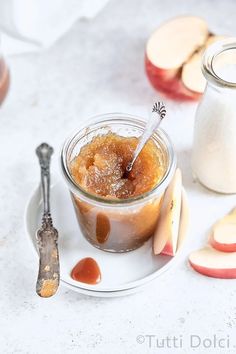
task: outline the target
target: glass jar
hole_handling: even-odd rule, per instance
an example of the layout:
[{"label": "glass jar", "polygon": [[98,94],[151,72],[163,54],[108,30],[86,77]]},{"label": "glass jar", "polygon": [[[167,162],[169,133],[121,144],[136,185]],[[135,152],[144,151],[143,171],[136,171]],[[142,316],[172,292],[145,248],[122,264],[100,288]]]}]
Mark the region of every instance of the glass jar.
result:
[{"label": "glass jar", "polygon": [[84,236],[91,244],[100,249],[112,252],[124,252],[136,249],[142,245],[153,233],[157,223],[163,193],[172,178],[176,164],[176,160],[174,152],[168,136],[161,130],[156,131],[153,135],[152,139],[161,152],[162,161],[165,167],[165,173],[160,183],[151,190],[144,194],[134,197],[126,199],[109,199],[89,193],[81,188],[73,179],[70,172],[70,164],[74,157],[78,155],[82,146],[89,143],[95,136],[102,135],[112,132],[124,137],[138,137],[143,133],[145,126],[145,121],[140,118],[126,114],[114,113],[95,117],[65,142],[61,156],[62,170],[68,185],[80,227]]},{"label": "glass jar", "polygon": [[202,70],[207,82],[205,91],[196,113],[193,147],[192,158],[192,168],[194,176],[204,185],[212,190],[223,193],[236,193],[236,38],[230,38],[215,43],[208,48],[205,53],[202,60]]}]

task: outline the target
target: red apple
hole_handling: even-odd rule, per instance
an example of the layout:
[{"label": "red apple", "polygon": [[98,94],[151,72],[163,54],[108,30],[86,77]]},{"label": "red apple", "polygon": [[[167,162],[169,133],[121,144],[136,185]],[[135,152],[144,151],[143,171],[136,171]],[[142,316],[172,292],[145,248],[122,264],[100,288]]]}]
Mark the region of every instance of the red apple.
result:
[{"label": "red apple", "polygon": [[199,99],[199,93],[193,92],[183,85],[181,78],[181,71],[184,64],[193,54],[195,52],[204,45],[209,35],[207,24],[203,19],[193,16],[181,16],[166,22],[153,33],[147,42],[145,66],[148,78],[154,87],[167,94],[167,95],[177,99]]},{"label": "red apple", "polygon": [[145,62],[145,66],[147,75],[153,87],[161,92],[170,98],[178,100],[198,100],[200,96],[196,93],[192,92],[185,87],[182,82],[180,77],[180,73],[178,71],[173,77],[172,74],[156,68],[150,61],[146,54]]}]

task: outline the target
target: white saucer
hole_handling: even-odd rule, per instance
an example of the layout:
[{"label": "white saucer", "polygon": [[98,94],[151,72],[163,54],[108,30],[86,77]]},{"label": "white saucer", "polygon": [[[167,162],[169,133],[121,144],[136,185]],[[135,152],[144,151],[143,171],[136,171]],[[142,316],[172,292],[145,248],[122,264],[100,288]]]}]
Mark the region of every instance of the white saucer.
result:
[{"label": "white saucer", "polygon": [[[97,249],[90,244],[83,236],[79,228],[68,189],[62,180],[58,178],[54,182],[51,189],[51,207],[54,226],[59,230],[59,249],[60,261],[61,283],[73,290],[90,296],[111,297],[127,295],[138,291],[175,264],[180,257],[181,249],[177,252],[175,258],[163,255],[157,256],[152,255],[152,240],[150,240],[137,250],[122,254],[109,253]],[[71,278],[70,273],[75,264],[84,257],[91,257],[95,259],[99,265],[102,275],[102,279],[100,283],[95,285],[90,285],[76,281]],[[27,205],[25,215],[25,225],[35,250],[37,249],[35,233],[41,223],[42,207],[42,202],[40,188],[37,188],[32,195]]]}]

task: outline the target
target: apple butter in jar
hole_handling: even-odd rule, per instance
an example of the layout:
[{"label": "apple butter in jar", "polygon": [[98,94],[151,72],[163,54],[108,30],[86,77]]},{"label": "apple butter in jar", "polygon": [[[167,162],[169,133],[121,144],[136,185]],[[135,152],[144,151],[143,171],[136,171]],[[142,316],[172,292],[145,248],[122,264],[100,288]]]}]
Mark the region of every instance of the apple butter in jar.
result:
[{"label": "apple butter in jar", "polygon": [[168,185],[175,169],[175,156],[169,138],[161,129],[154,133],[152,138],[148,141],[135,162],[132,170],[127,177],[124,175],[125,169],[132,157],[140,136],[145,128],[145,122],[141,119],[133,116],[121,114],[110,114],[93,118],[90,123],[66,141],[62,153],[62,169],[68,183],[79,224],[83,234],[90,243],[103,250],[113,252],[124,252],[136,249],[152,236],[158,220],[163,192]]}]

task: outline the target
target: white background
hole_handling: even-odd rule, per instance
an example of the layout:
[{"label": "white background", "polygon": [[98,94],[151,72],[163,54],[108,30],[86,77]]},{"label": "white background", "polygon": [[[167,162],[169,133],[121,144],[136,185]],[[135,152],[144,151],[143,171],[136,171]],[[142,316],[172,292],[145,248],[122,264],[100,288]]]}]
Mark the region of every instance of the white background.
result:
[{"label": "white background", "polygon": [[[236,318],[236,281],[211,279],[199,275],[191,270],[187,263],[187,254],[205,243],[207,231],[212,223],[234,206],[235,196],[216,195],[193,182],[190,169],[190,150],[195,108],[195,104],[179,104],[166,101],[169,114],[164,125],[173,140],[179,159],[179,164],[183,171],[183,177],[190,201],[192,220],[186,252],[178,266],[166,273],[143,292],[124,298],[108,299],[88,298],[61,287],[55,297],[41,300],[35,293],[35,285],[38,263],[25,234],[23,222],[24,207],[31,192],[39,182],[39,170],[34,148],[44,140],[54,145],[56,152],[53,159],[53,168],[57,167],[60,148],[65,137],[91,115],[114,111],[144,114],[156,95],[145,77],[143,65],[145,42],[150,34],[162,21],[175,15],[188,13],[202,16],[207,20],[212,31],[221,34],[236,35],[236,26],[235,22],[236,4],[234,0],[190,0],[166,1],[148,0],[144,1],[132,0],[117,1],[113,0],[91,21],[81,20],[75,24],[71,30],[51,48],[39,54],[30,54],[8,58],[11,71],[11,89],[5,104],[0,110],[0,158],[1,164],[0,187],[0,353],[86,353],[106,354],[143,353],[234,353],[235,349],[209,349],[199,348],[194,351],[189,347],[189,336],[193,334],[211,338],[215,333],[219,338],[229,335],[233,346],[235,340]],[[147,342],[138,345],[136,336],[152,334],[159,338],[182,335],[184,344],[181,350],[155,348],[155,342],[150,349]]]}]

